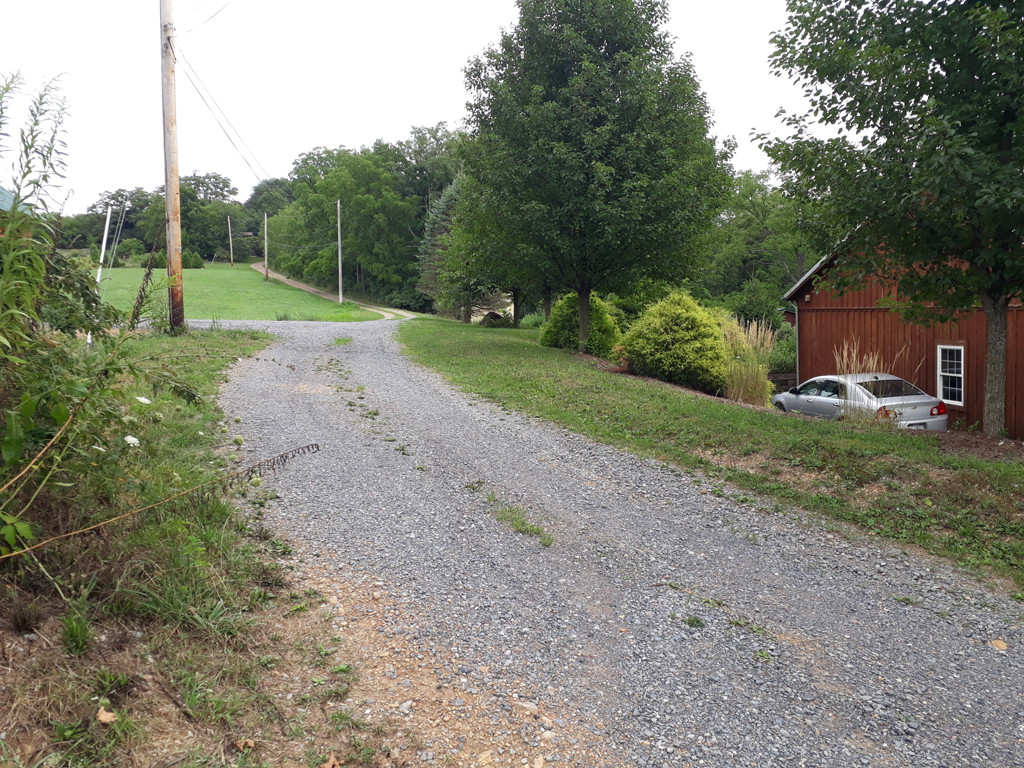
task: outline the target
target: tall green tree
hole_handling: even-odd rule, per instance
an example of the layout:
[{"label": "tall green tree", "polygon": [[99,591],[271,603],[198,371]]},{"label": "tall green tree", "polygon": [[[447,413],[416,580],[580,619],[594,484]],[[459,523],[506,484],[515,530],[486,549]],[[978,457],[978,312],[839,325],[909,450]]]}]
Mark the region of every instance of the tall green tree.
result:
[{"label": "tall green tree", "polygon": [[588,336],[590,295],[593,291],[620,290],[641,277],[680,276],[690,267],[700,239],[725,201],[729,186],[728,147],[718,147],[709,135],[709,111],[688,58],[674,59],[670,39],[659,29],[668,16],[664,0],[519,0],[520,20],[497,44],[467,66],[466,79],[472,95],[469,118],[476,135],[466,151],[466,171],[487,188],[495,214],[505,216],[508,236],[525,247],[519,256],[538,260],[534,271],[579,295],[581,350]]},{"label": "tall green tree", "polygon": [[355,266],[355,277],[361,289],[383,301],[417,310],[424,309],[425,298],[414,287],[418,276],[416,252],[420,239],[422,217],[419,213],[418,199],[409,193],[404,178],[396,169],[396,149],[379,141],[373,149],[351,150],[315,150],[300,157],[296,162],[293,183],[294,200],[269,222],[271,256],[276,266],[290,276],[304,278],[321,285],[336,286],[338,277],[336,237],[337,227],[336,202],[341,201],[341,227],[346,273]]},{"label": "tall green tree", "polygon": [[[821,204],[829,229],[843,238],[842,253],[828,281],[838,291],[855,289],[877,279],[895,284],[897,295],[890,303],[908,320],[923,323],[943,321],[980,304],[987,320],[984,432],[998,435],[1005,427],[1007,306],[1024,292],[1024,30],[1020,3],[1006,0],[788,0],[789,19],[785,30],[774,37],[773,68],[803,83],[812,108],[808,116],[789,116],[792,137],[765,141],[765,150],[780,164],[794,193]],[[837,138],[818,139],[810,134],[812,117],[841,133]]]},{"label": "tall green tree", "polygon": [[237,188],[232,185],[230,179],[214,172],[204,174],[192,173],[194,174],[180,178],[180,185],[191,187],[196,193],[199,199],[204,202],[218,201],[227,202],[238,194]]},{"label": "tall green tree", "polygon": [[461,176],[453,181],[431,205],[424,222],[424,234],[418,251],[419,267],[419,277],[416,289],[433,300],[437,309],[441,308],[444,287],[441,276],[447,249],[447,237],[450,233],[453,225],[455,210],[463,180]]},{"label": "tall green tree", "polygon": [[781,321],[778,311],[785,293],[819,258],[810,238],[801,228],[801,222],[811,209],[784,194],[783,190],[773,184],[769,173],[743,172],[737,175],[735,190],[725,210],[717,221],[710,238],[707,264],[694,288],[706,289],[706,296],[720,302],[743,319],[765,321],[777,326]]},{"label": "tall green tree", "polygon": [[[504,271],[496,254],[509,255],[507,246],[486,229],[488,222],[481,216],[478,202],[479,184],[461,174],[444,191],[431,208],[426,219],[419,255],[420,278],[417,289],[434,300],[435,308],[444,313],[458,316],[466,323],[470,323],[475,312],[499,311],[507,302],[503,294],[507,282]],[[514,317],[518,317],[514,300]]]},{"label": "tall green tree", "polygon": [[292,191],[290,182],[286,179],[280,178],[271,178],[260,182],[254,187],[249,197],[243,205],[252,215],[261,218],[264,212],[272,216],[276,214],[294,200],[294,195]]}]

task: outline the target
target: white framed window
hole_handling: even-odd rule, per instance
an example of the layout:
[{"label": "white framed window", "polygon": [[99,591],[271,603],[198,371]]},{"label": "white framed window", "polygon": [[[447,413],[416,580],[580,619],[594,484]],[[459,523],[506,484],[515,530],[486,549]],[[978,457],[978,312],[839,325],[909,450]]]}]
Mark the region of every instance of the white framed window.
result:
[{"label": "white framed window", "polygon": [[965,405],[965,350],[963,346],[945,345],[938,345],[937,388],[937,396],[948,404],[960,406]]}]

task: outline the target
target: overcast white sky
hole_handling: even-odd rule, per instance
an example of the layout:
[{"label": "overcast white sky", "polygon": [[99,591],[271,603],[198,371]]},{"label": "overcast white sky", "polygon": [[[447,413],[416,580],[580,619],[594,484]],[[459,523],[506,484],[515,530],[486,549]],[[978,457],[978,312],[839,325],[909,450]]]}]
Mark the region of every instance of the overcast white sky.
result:
[{"label": "overcast white sky", "polygon": [[[460,124],[466,111],[462,68],[517,20],[514,0],[176,0],[174,10],[179,50],[251,151],[253,173],[225,137],[179,65],[177,88],[180,174],[218,172],[232,179],[243,201],[260,176],[286,176],[296,156],[317,146],[357,148],[377,140],[402,141],[413,125]],[[5,4],[0,49],[0,75],[19,70],[27,83],[20,105],[46,81],[58,75],[70,111],[66,122],[67,176],[61,188],[68,214],[82,212],[104,191],[140,186],[150,191],[163,183],[159,0],[35,0]],[[799,89],[768,72],[769,36],[785,24],[785,0],[668,0],[677,55],[689,50],[714,114],[714,135],[735,137],[739,145],[733,164],[739,169],[764,170],[768,161],[750,137],[751,130],[782,132],[774,116],[779,107],[803,110]],[[7,153],[0,161],[0,185],[9,186],[15,137],[4,142]]]}]

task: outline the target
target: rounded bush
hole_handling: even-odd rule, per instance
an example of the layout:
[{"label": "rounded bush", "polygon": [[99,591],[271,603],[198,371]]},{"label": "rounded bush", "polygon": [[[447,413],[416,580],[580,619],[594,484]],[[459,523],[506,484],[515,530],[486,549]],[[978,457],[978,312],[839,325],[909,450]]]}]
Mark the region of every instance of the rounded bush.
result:
[{"label": "rounded bush", "polygon": [[632,325],[623,340],[623,352],[630,369],[636,373],[713,394],[721,393],[727,385],[726,350],[719,320],[713,312],[701,306],[686,292],[676,292],[649,307]]},{"label": "rounded bush", "polygon": [[524,316],[521,321],[520,326],[523,329],[539,329],[544,323],[544,316],[540,313],[531,313]]},{"label": "rounded bush", "polygon": [[[549,321],[541,327],[540,342],[543,346],[568,349],[577,349],[579,345],[579,299],[576,293],[564,295],[552,308]],[[620,333],[604,302],[591,293],[590,302],[590,323],[586,351],[597,356],[608,358],[620,339]]]},{"label": "rounded bush", "polygon": [[200,254],[190,249],[187,249],[182,251],[182,269],[200,269],[204,268],[204,261]]}]

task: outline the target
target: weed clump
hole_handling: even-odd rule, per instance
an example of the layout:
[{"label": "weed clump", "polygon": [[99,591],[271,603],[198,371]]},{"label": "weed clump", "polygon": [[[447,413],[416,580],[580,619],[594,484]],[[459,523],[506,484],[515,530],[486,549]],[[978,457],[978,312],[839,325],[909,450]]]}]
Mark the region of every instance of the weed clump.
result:
[{"label": "weed clump", "polygon": [[745,324],[732,315],[723,320],[722,331],[727,350],[727,384],[725,395],[729,399],[754,405],[769,406],[774,389],[768,377],[769,366],[774,344],[775,333],[769,326],[755,321]]}]

